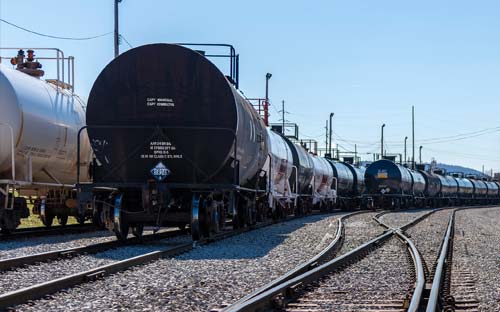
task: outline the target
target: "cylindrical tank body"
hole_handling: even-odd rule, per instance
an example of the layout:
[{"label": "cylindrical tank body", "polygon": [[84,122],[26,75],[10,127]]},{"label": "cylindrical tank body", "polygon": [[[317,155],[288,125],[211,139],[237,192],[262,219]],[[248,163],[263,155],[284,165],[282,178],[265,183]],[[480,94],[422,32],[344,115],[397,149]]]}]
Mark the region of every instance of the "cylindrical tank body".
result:
[{"label": "cylindrical tank body", "polygon": [[[153,177],[154,168],[161,167],[168,176],[161,181],[184,183],[238,183],[246,186],[263,167],[268,154],[265,125],[251,105],[234,87],[217,67],[200,53],[178,45],[164,44],[151,44],[132,49],[122,54],[106,66],[93,85],[87,106],[87,121],[90,140],[97,158],[102,165],[97,172],[94,180],[104,182],[144,182]],[[234,168],[237,163],[239,167],[237,182]]]},{"label": "cylindrical tank body", "polygon": [[423,175],[419,172],[408,169],[412,177],[412,186],[413,194],[417,196],[423,196],[426,188],[426,181]]},{"label": "cylindrical tank body", "polygon": [[[12,179],[11,148],[13,142],[15,159],[15,178],[19,181],[42,183],[52,183],[75,184],[77,175],[77,132],[85,125],[84,112],[84,103],[76,96],[71,93],[41,79],[35,78],[13,69],[0,65],[0,179]],[[87,135],[84,130],[81,136],[81,181],[88,181],[88,167],[91,153]],[[32,182],[30,175],[31,170]]]},{"label": "cylindrical tank body", "polygon": [[457,177],[455,178],[458,184],[458,195],[462,197],[471,197],[474,193],[474,186],[470,179]]},{"label": "cylindrical tank body", "polygon": [[353,189],[354,185],[354,177],[352,172],[346,164],[327,159],[331,166],[333,171],[333,175],[337,180],[337,195],[345,197],[352,196]]},{"label": "cylindrical tank body", "polygon": [[273,191],[281,196],[284,196],[290,193],[290,189],[289,180],[292,173],[293,159],[292,153],[287,143],[283,137],[273,131],[268,129],[268,148],[269,156],[264,167],[272,187],[272,191]]},{"label": "cylindrical tank body", "polygon": [[477,197],[486,197],[488,192],[487,186],[485,182],[481,180],[469,179],[472,183],[474,186],[474,196]]},{"label": "cylindrical tank body", "polygon": [[425,180],[425,187],[424,194],[428,197],[435,197],[440,192],[441,188],[441,181],[439,177],[435,174],[424,171],[418,171],[421,173]]},{"label": "cylindrical tank body", "polygon": [[442,197],[446,197],[455,196],[457,195],[459,189],[457,179],[451,176],[445,175],[447,176],[439,175],[435,175],[440,179],[441,185],[440,194]]},{"label": "cylindrical tank body", "polygon": [[500,182],[496,181],[493,181],[493,183],[495,183],[497,185],[498,189],[498,195],[500,198]]},{"label": "cylindrical tank body", "polygon": [[321,157],[311,155],[311,159],[313,160],[314,171],[314,175],[311,183],[313,188],[313,192],[315,196],[316,201],[318,197],[325,198],[332,198],[332,192],[331,192],[333,180],[333,171],[331,166],[327,160]]},{"label": "cylindrical tank body", "polygon": [[353,191],[353,195],[359,196],[365,192],[365,174],[366,168],[364,167],[357,167],[352,165],[348,163],[344,163],[351,171],[353,175],[354,180]]},{"label": "cylindrical tank body", "polygon": [[368,194],[411,194],[412,190],[412,178],[408,169],[392,161],[383,159],[374,162],[367,167],[365,174],[365,181]]},{"label": "cylindrical tank body", "polygon": [[491,181],[485,181],[484,183],[487,185],[488,191],[487,193],[488,197],[492,198],[493,197],[498,197],[499,188],[497,184],[495,182]]},{"label": "cylindrical tank body", "polygon": [[313,175],[313,163],[311,158],[309,154],[304,147],[299,144],[294,144],[289,139],[285,139],[292,153],[293,157],[293,164],[298,170],[297,176],[298,180],[298,193],[303,194],[310,193],[309,189]]}]

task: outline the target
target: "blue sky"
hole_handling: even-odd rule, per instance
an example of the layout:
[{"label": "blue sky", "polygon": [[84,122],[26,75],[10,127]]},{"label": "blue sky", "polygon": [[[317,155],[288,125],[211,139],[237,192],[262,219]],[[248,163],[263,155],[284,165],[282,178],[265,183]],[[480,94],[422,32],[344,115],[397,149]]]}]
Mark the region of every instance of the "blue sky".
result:
[{"label": "blue sky", "polygon": [[[300,125],[300,134],[324,142],[325,122],[330,112],[334,112],[334,144],[339,142],[344,150],[352,150],[355,142],[364,158],[371,159],[367,153],[380,151],[380,125],[384,122],[387,153],[402,153],[405,135],[411,137],[411,105],[416,107],[416,146],[423,145],[423,160],[428,161],[433,157],[441,162],[500,171],[500,131],[461,140],[449,139],[432,141],[428,139],[447,137],[500,126],[500,21],[498,17],[500,2],[496,1],[299,1],[196,1],[124,0],[120,5],[120,33],[134,46],[156,42],[213,42],[234,44],[240,56],[240,87],[248,97],[260,97],[264,95],[265,72],[271,72],[270,97],[273,104],[271,120],[277,122],[281,99],[286,100],[287,119]],[[113,0],[64,1],[60,0],[24,0],[20,10],[17,0],[0,0],[0,17],[36,31],[55,35],[81,37],[110,32],[113,28]],[[89,41],[66,41],[43,38],[0,24],[0,47],[14,46],[57,47],[76,57],[76,91],[86,98],[98,73],[113,57],[113,35]],[[122,52],[129,48],[124,42],[120,48]]]}]

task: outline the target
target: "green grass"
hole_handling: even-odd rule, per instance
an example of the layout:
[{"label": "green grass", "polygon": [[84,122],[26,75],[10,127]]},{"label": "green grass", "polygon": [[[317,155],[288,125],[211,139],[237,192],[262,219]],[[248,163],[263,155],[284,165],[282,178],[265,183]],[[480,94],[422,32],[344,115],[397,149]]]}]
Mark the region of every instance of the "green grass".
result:
[{"label": "green grass", "polygon": [[[21,219],[21,223],[18,228],[42,227],[44,226],[41,220],[40,221],[40,216],[32,213],[32,205],[28,203],[28,207],[30,210],[30,214],[29,218]],[[69,217],[68,220],[67,225],[73,224],[77,224],[78,223],[75,217]],[[59,225],[57,219],[58,218],[54,218],[53,225],[52,223],[53,226],[58,225]]]}]

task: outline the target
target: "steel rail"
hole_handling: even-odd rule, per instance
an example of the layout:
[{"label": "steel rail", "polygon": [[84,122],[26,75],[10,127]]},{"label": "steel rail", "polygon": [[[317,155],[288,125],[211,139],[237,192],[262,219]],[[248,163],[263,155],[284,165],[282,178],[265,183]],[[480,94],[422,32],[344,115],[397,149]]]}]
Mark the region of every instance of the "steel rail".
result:
[{"label": "steel rail", "polygon": [[454,224],[454,219],[456,210],[455,208],[451,214],[446,233],[443,239],[441,246],[440,255],[437,264],[431,290],[426,309],[426,312],[432,312],[437,311],[440,292],[442,283],[442,279],[444,274],[444,269],[446,260],[449,250],[450,240],[452,239],[452,235]]},{"label": "steel rail", "polygon": [[[231,306],[238,305],[255,297],[266,291],[275,287],[308,271],[327,261],[329,257],[337,252],[342,246],[345,235],[345,230],[343,220],[357,214],[365,213],[368,211],[358,211],[341,216],[337,221],[338,225],[335,237],[330,244],[312,258],[304,263],[300,264],[286,273],[259,288],[235,302],[231,304]],[[221,310],[225,312],[225,309]]]},{"label": "steel rail", "polygon": [[417,248],[415,246],[412,241],[399,230],[395,231],[395,233],[398,236],[403,240],[406,245],[414,263],[416,279],[415,287],[407,312],[416,312],[418,311],[425,285],[425,279],[424,268],[422,260]]},{"label": "steel rail", "polygon": [[172,231],[167,231],[153,234],[145,235],[139,238],[137,237],[130,238],[124,241],[115,240],[83,246],[50,251],[12,258],[0,259],[0,272],[3,271],[10,270],[24,266],[42,262],[53,261],[58,259],[71,257],[83,254],[85,253],[90,254],[101,252],[106,250],[148,242],[177,236],[186,232],[181,230],[176,230]]}]

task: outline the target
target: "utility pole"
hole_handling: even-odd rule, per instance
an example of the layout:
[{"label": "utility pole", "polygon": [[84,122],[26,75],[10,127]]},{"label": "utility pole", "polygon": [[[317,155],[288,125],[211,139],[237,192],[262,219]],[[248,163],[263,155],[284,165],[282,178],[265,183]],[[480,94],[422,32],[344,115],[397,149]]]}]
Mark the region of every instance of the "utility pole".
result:
[{"label": "utility pole", "polygon": [[355,144],[354,147],[355,147],[355,151],[354,164],[357,164],[357,144]]},{"label": "utility pole", "polygon": [[[326,120],[325,131],[325,141],[326,149],[325,153],[328,153],[328,120]],[[332,158],[334,158],[331,155],[329,156]]]},{"label": "utility pole", "polygon": [[114,54],[115,58],[118,57],[119,53],[119,30],[118,11],[118,4],[123,0],[114,0]]},{"label": "utility pole", "polygon": [[385,123],[381,126],[381,148],[380,159],[383,159],[384,151],[384,127],[386,126]]},{"label": "utility pole", "polygon": [[269,81],[272,76],[272,74],[271,73],[267,73],[266,76],[265,95],[264,112],[265,110],[265,123],[267,127],[269,123],[268,117],[269,107]]},{"label": "utility pole", "polygon": [[412,106],[412,169],[415,169],[415,140],[414,123],[414,106]]},{"label": "utility pole", "polygon": [[285,137],[285,102],[286,101],[282,100],[282,132]]},{"label": "utility pole", "polygon": [[334,113],[330,113],[330,117],[329,122],[330,120],[329,127],[329,153],[332,154],[332,119],[334,115]]},{"label": "utility pole", "polygon": [[407,162],[407,141],[408,137],[406,136],[405,135],[404,146],[404,162]]},{"label": "utility pole", "polygon": [[423,146],[420,146],[419,149],[419,163],[422,164],[422,150]]}]

